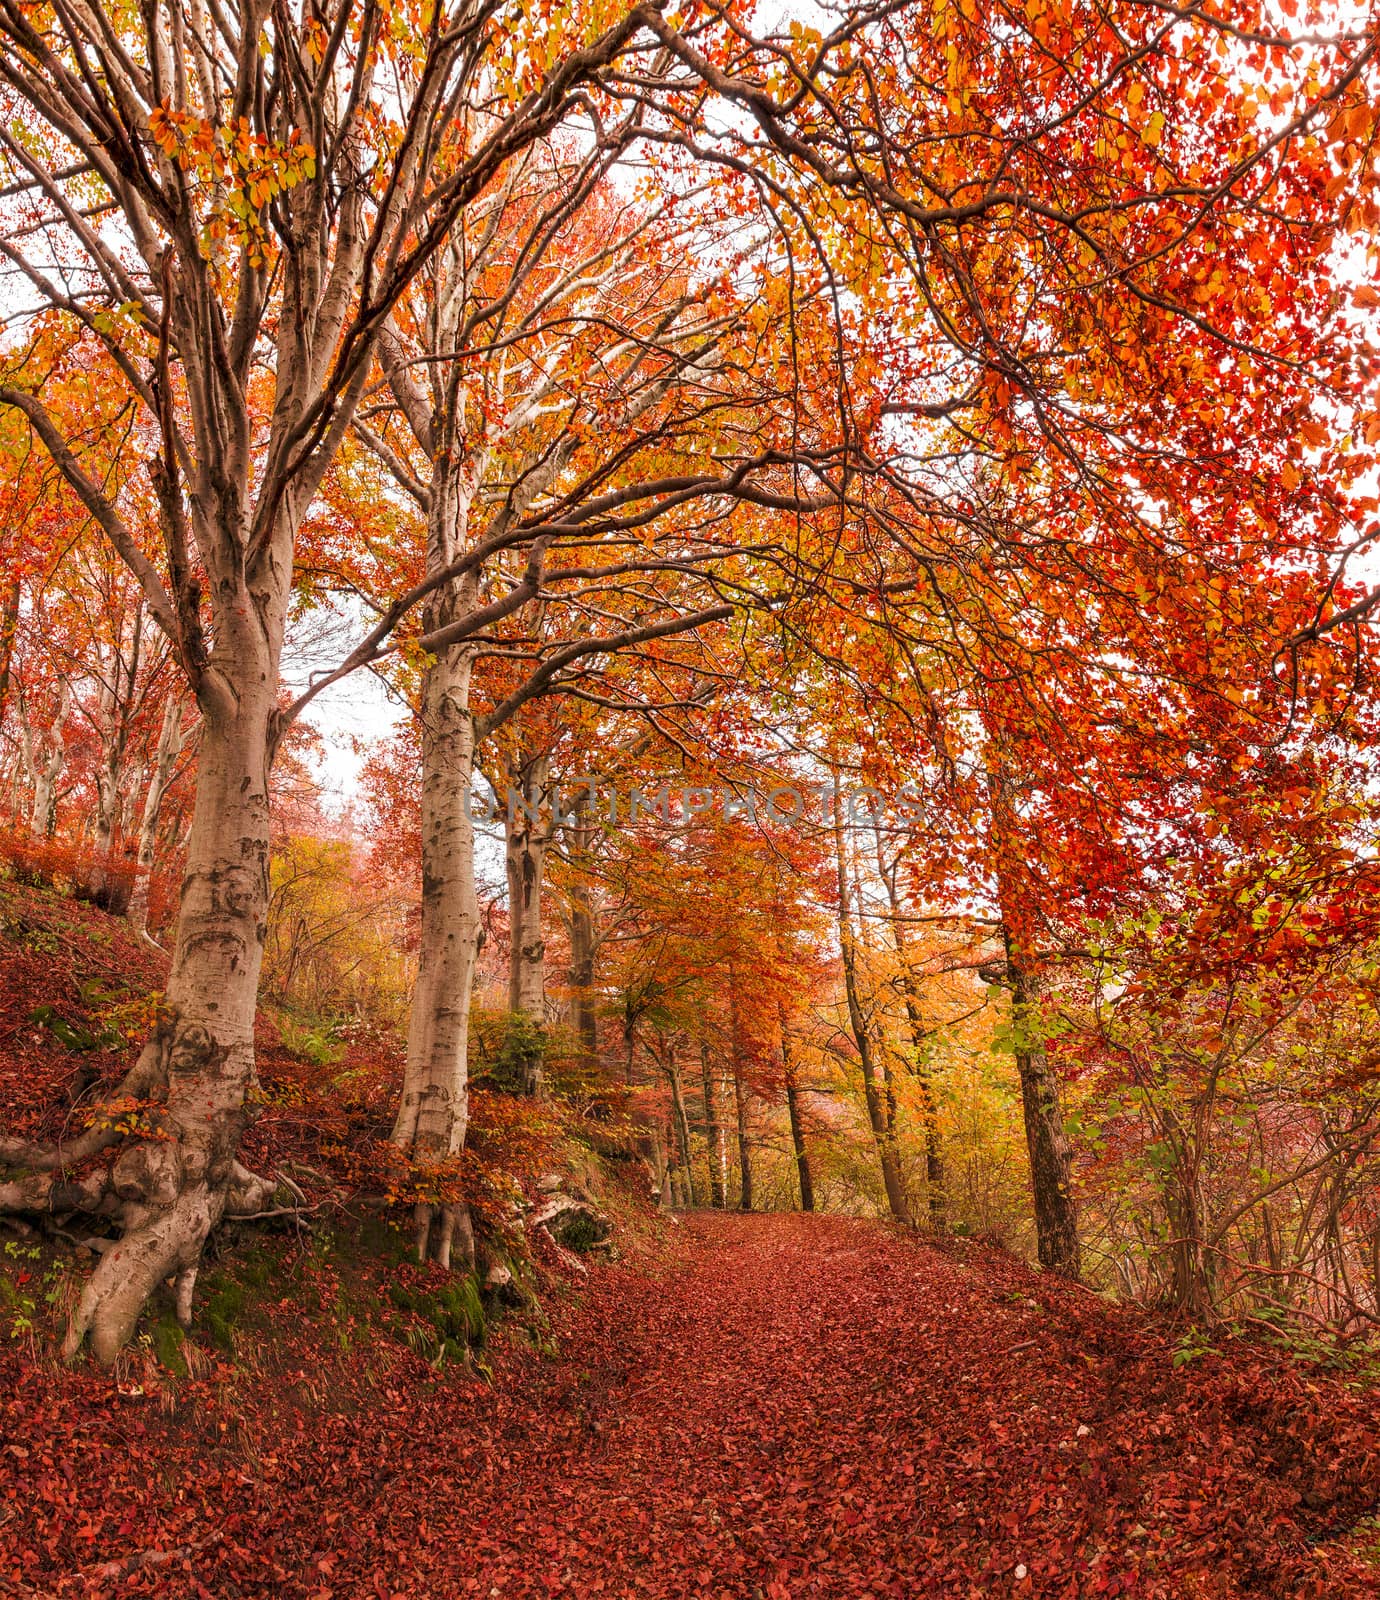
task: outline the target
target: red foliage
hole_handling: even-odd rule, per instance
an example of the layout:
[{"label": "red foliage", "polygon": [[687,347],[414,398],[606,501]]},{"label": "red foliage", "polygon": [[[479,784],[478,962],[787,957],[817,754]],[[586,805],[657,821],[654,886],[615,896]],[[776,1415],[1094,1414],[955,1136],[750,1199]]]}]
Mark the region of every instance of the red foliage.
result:
[{"label": "red foliage", "polygon": [[[18,885],[69,894],[82,901],[94,898],[88,887],[94,868],[101,865],[107,884],[101,895],[103,909],[112,909],[122,917],[129,901],[136,869],[131,856],[118,852],[103,862],[89,842],[75,844],[63,836],[40,840],[22,827],[0,831],[0,860],[10,878]],[[177,869],[155,867],[149,878],[149,925],[156,929],[166,924],[177,900],[180,878]]]},{"label": "red foliage", "polygon": [[[166,958],[136,937],[127,924],[80,903],[16,883],[0,886],[0,1094],[6,1132],[51,1138],[85,1128],[82,1106],[119,1081],[138,1047],[151,1014],[147,997],[165,984]],[[78,1030],[87,1048],[70,1049],[63,1039],[63,1024]]]},{"label": "red foliage", "polygon": [[0,1588],[65,1595],[101,1592],[100,1567],[151,1551],[187,1553],[128,1570],[120,1594],[310,1597],[632,1595],[727,1597],[1001,1596],[1288,1597],[1376,1593],[1376,1582],[1343,1539],[1380,1493],[1380,1449],[1372,1401],[1327,1377],[1243,1346],[1176,1369],[1162,1328],[976,1246],[941,1254],[865,1224],[832,1219],[703,1217],[687,1224],[679,1258],[598,1270],[583,1298],[560,1313],[561,1358],[503,1353],[491,1388],[430,1373],[401,1348],[321,1372],[288,1305],[274,1378],[183,1385],[173,1406],[89,1372],[61,1374],[0,1354]]}]

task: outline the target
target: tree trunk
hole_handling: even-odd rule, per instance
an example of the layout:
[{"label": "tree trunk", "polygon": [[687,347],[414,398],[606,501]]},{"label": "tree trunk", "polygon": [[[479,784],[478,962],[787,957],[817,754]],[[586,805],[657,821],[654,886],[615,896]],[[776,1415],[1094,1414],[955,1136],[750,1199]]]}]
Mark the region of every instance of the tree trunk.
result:
[{"label": "tree trunk", "polygon": [[545,948],[543,933],[543,894],[546,853],[550,842],[550,828],[540,813],[545,799],[547,758],[541,755],[522,762],[511,773],[505,816],[505,863],[508,889],[510,928],[509,1010],[521,1023],[519,1068],[523,1093],[541,1095],[544,1086]]},{"label": "tree trunk", "polygon": [[896,1136],[896,1103],[891,1087],[878,1072],[870,1026],[861,1001],[856,947],[849,908],[849,885],[842,816],[841,794],[835,777],[833,807],[838,899],[838,925],[847,1008],[861,1067],[866,1107],[879,1159],[888,1206],[894,1220],[911,1226],[911,1219]]},{"label": "tree trunk", "polygon": [[143,608],[136,600],[133,611],[128,658],[125,654],[123,628],[115,629],[108,670],[102,673],[98,705],[98,728],[101,756],[97,769],[97,805],[94,826],[94,851],[88,889],[97,905],[121,915],[127,908],[128,885],[122,887],[111,871],[112,852],[124,822],[125,759],[142,644]]},{"label": "tree trunk", "polygon": [[672,1172],[672,1164],[661,1130],[654,1125],[651,1133],[655,1179],[658,1204],[664,1211],[674,1208],[675,1200]]},{"label": "tree trunk", "polygon": [[801,1113],[800,1092],[789,1047],[789,1037],[783,1022],[782,1033],[782,1055],[788,1114],[799,1185],[801,1210],[811,1214],[815,1209],[815,1197]]},{"label": "tree trunk", "polygon": [[1033,891],[1020,892],[1018,873],[1024,858],[1014,776],[1000,742],[994,739],[989,747],[987,784],[992,818],[993,862],[1011,998],[1016,1063],[1020,1084],[1030,1169],[1039,1261],[1047,1268],[1076,1280],[1080,1271],[1080,1246],[1072,1180],[1072,1149],[1063,1123],[1059,1081],[1045,1050],[1040,1002],[1043,988],[1031,930]]},{"label": "tree trunk", "polygon": [[710,1065],[708,1045],[702,1042],[700,1050],[707,1160],[709,1169],[709,1188],[711,1207],[723,1211],[726,1206],[728,1162],[726,1133],[718,1114],[713,1075]]},{"label": "tree trunk", "polygon": [[896,860],[889,869],[884,858],[880,827],[876,834],[878,867],[887,891],[893,940],[899,964],[899,973],[913,1057],[913,1070],[920,1092],[926,1156],[926,1199],[930,1224],[938,1232],[946,1227],[947,1204],[941,1138],[933,1073],[930,1066],[928,1039],[921,1002],[920,988],[911,959],[896,878]]},{"label": "tree trunk", "polygon": [[110,860],[116,832],[123,739],[120,734],[118,706],[115,693],[104,683],[99,697],[98,724],[101,758],[96,770],[97,802],[94,823],[93,854],[88,880],[88,891],[98,903],[102,903],[108,893],[110,877]]},{"label": "tree trunk", "polygon": [[19,726],[18,755],[12,799],[12,810],[14,821],[18,823],[20,808],[20,797],[25,790],[32,792],[37,783],[37,745],[22,682],[18,686],[16,700]]},{"label": "tree trunk", "polygon": [[0,607],[0,726],[2,728],[7,707],[12,674],[14,647],[18,628],[21,594],[20,580],[16,577],[6,586],[3,603]]},{"label": "tree trunk", "polygon": [[179,1303],[188,1306],[204,1239],[227,1210],[239,1215],[259,1208],[271,1186],[253,1178],[235,1161],[254,1077],[254,1023],[269,890],[268,770],[276,685],[276,656],[253,625],[237,630],[228,626],[216,649],[220,684],[204,697],[205,728],[172,965],[159,1022],[124,1088],[126,1094],[164,1099],[154,1116],[160,1137],[132,1140],[121,1149],[109,1174],[126,1232],[100,1259],[73,1314],[65,1347],[71,1356],[87,1336],[98,1359],[108,1363],[128,1339],[147,1298],[164,1279],[177,1278]]},{"label": "tree trunk", "polygon": [[66,759],[65,726],[71,703],[70,686],[65,678],[61,680],[57,712],[48,732],[46,759],[34,762],[34,793],[30,821],[31,833],[37,839],[51,839],[56,831],[57,800],[58,786]]},{"label": "tree trunk", "polygon": [[698,1203],[694,1183],[689,1122],[684,1099],[681,1075],[675,1049],[671,1047],[668,1060],[668,1073],[672,1094],[673,1117],[681,1171],[687,1205],[693,1207]]},{"label": "tree trunk", "polygon": [[134,880],[127,915],[131,924],[138,933],[147,936],[150,881],[157,846],[160,814],[164,797],[172,780],[173,770],[184,743],[182,728],[183,703],[180,695],[172,693],[165,704],[154,767],[145,796],[139,831]]},{"label": "tree trunk", "polygon": [[591,1079],[597,1074],[599,1063],[597,1017],[595,1007],[595,935],[594,914],[587,884],[577,881],[571,885],[569,892],[570,904],[571,983],[574,1029],[578,1043],[579,1065],[582,1076]]},{"label": "tree trunk", "polygon": [[1039,978],[1018,959],[1009,932],[1006,939],[1017,1069],[1020,1083],[1032,1185],[1039,1260],[1045,1267],[1076,1280],[1081,1269],[1077,1213],[1072,1191],[1072,1148],[1063,1123],[1058,1076],[1050,1064],[1041,1033]]},{"label": "tree trunk", "polygon": [[915,1073],[920,1091],[926,1160],[926,1199],[930,1225],[937,1231],[945,1230],[947,1215],[946,1182],[934,1081],[927,1058],[928,1048],[923,1017],[919,1003],[918,987],[908,966],[904,949],[900,949],[904,999],[915,1064]]},{"label": "tree trunk", "polygon": [[[391,1140],[423,1168],[447,1162],[462,1150],[467,1128],[467,1059],[470,1004],[480,925],[474,870],[474,821],[470,804],[475,734],[468,702],[473,653],[466,645],[446,647],[424,674],[421,696],[422,788],[422,904],[418,971],[411,1010],[402,1096]],[[448,1266],[457,1241],[468,1255],[473,1244],[464,1207],[439,1196],[418,1202],[415,1212],[417,1253]]]},{"label": "tree trunk", "polygon": [[754,1207],[753,1177],[747,1115],[747,1093],[736,1057],[736,1050],[733,1071],[740,1182],[738,1210],[750,1213]]}]

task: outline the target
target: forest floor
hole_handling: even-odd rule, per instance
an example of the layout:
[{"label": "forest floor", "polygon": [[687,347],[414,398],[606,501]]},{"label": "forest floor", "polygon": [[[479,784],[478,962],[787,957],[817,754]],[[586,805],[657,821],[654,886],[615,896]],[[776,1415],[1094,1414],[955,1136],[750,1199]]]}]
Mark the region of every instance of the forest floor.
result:
[{"label": "forest floor", "polygon": [[[0,1598],[102,1595],[322,1600],[657,1596],[659,1600],[882,1600],[1113,1596],[1163,1600],[1380,1596],[1380,1400],[1373,1373],[1239,1339],[1214,1349],[1159,1317],[1110,1304],[978,1242],[925,1243],[874,1223],[822,1217],[714,1215],[654,1219],[626,1184],[609,1184],[624,1260],[573,1277],[560,1263],[534,1268],[546,1313],[518,1309],[493,1325],[471,1368],[436,1341],[456,1280],[408,1264],[404,1232],[350,1196],[347,1150],[386,1121],[398,1064],[363,1037],[329,1070],[287,1049],[266,1018],[259,1050],[265,1098],[248,1144],[261,1171],[295,1158],[317,1174],[319,1203],[307,1220],[222,1228],[210,1246],[188,1340],[161,1306],[113,1372],[62,1368],[52,1357],[54,1331],[91,1258],[58,1239],[0,1237]],[[139,1039],[162,966],[119,922],[53,893],[5,885],[0,895],[0,1100],[8,1126],[51,1135],[67,1124],[79,1097],[117,1080]]]},{"label": "forest floor", "polygon": [[1163,1324],[1032,1272],[1000,1251],[958,1242],[940,1251],[866,1222],[826,1218],[697,1214],[666,1224],[661,1241],[591,1275],[559,1304],[549,1351],[500,1344],[487,1383],[456,1372],[404,1376],[361,1355],[368,1392],[311,1371],[292,1350],[236,1392],[194,1383],[171,1402],[117,1378],[0,1354],[0,1593],[327,1597],[571,1596],[746,1597],[1093,1596],[1357,1596],[1379,1594],[1380,1420],[1374,1396],[1290,1358],[1238,1343],[1179,1364]]}]

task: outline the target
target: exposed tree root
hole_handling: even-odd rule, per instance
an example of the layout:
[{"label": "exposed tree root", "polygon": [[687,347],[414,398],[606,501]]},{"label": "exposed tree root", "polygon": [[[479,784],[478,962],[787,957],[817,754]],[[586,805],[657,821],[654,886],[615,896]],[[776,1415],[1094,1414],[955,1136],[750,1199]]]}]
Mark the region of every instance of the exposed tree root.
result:
[{"label": "exposed tree root", "polygon": [[[224,1182],[185,1181],[184,1157],[175,1139],[130,1141],[109,1165],[75,1177],[62,1169],[36,1170],[0,1183],[0,1212],[64,1217],[76,1213],[118,1221],[124,1231],[118,1240],[101,1241],[98,1258],[71,1318],[63,1344],[64,1358],[73,1360],[88,1340],[97,1360],[108,1366],[130,1337],[147,1300],[160,1283],[172,1280],[177,1318],[185,1327],[191,1324],[193,1296],[202,1249],[209,1234],[224,1217],[245,1220],[297,1211],[304,1202],[302,1190],[288,1178],[265,1178],[232,1161]],[[291,1206],[273,1204],[283,1188],[294,1198]]]},{"label": "exposed tree root", "polygon": [[466,1267],[473,1268],[475,1261],[475,1245],[472,1222],[467,1205],[459,1204],[436,1205],[421,1202],[414,1209],[414,1242],[418,1261],[432,1260],[448,1270],[457,1254]]},{"label": "exposed tree root", "polygon": [[[223,1069],[228,1052],[201,1025],[181,1026],[175,1010],[165,1009],[139,1058],[113,1093],[94,1109],[93,1125],[76,1139],[52,1143],[0,1137],[0,1162],[12,1170],[0,1179],[0,1212],[64,1218],[77,1213],[107,1219],[119,1225],[122,1236],[103,1247],[70,1321],[62,1350],[70,1361],[88,1341],[99,1362],[109,1364],[132,1333],[146,1300],[160,1284],[171,1280],[179,1321],[190,1322],[197,1268],[207,1236],[226,1217],[244,1220],[294,1209],[278,1202],[284,1188],[300,1206],[306,1197],[291,1179],[256,1175],[233,1158],[244,1124],[242,1084]],[[128,1125],[130,1104],[146,1106],[136,1131]],[[113,1158],[86,1171],[77,1170],[111,1149]]]}]

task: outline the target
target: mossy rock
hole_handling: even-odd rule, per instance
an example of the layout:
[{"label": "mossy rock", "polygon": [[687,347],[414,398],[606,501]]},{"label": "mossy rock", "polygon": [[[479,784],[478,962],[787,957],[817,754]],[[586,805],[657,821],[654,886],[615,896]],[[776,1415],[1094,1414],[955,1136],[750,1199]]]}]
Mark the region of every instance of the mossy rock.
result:
[{"label": "mossy rock", "polygon": [[559,1243],[576,1253],[586,1253],[608,1245],[612,1225],[608,1218],[586,1209],[570,1211],[557,1225],[554,1231]]}]

